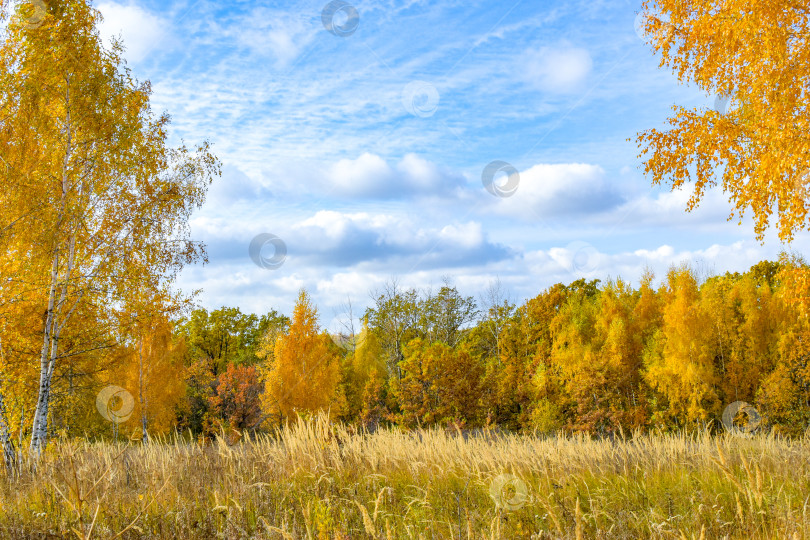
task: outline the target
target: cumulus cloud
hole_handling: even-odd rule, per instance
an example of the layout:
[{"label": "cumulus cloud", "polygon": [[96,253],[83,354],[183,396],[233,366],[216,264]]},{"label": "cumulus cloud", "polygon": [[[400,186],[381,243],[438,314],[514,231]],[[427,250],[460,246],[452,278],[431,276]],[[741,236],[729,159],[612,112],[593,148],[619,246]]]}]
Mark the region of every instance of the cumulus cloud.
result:
[{"label": "cumulus cloud", "polygon": [[422,224],[408,216],[394,216],[364,213],[351,214],[332,211],[320,211],[310,218],[292,227],[290,237],[291,253],[295,250],[312,264],[331,265],[343,267],[365,263],[374,263],[378,268],[417,267],[454,267],[462,264],[474,265],[511,256],[509,248],[488,241],[479,222],[457,223],[440,227]]},{"label": "cumulus cloud", "polygon": [[329,177],[337,191],[342,194],[350,196],[382,196],[393,191],[392,186],[394,179],[394,171],[385,160],[376,155],[365,153],[355,160],[342,159],[331,167]]},{"label": "cumulus cloud", "polygon": [[463,176],[444,170],[437,165],[414,154],[407,154],[392,167],[387,161],[375,154],[364,153],[355,159],[343,159],[329,167],[326,178],[330,192],[337,196],[388,199],[401,197],[428,196],[449,193],[465,184]]},{"label": "cumulus cloud", "polygon": [[468,222],[468,223],[457,225],[448,225],[442,228],[438,236],[449,244],[459,246],[463,248],[474,248],[483,244],[485,240],[481,224],[476,222]]},{"label": "cumulus cloud", "polygon": [[698,206],[689,213],[686,209],[694,188],[694,183],[685,183],[682,188],[672,191],[665,188],[642,191],[626,201],[616,209],[615,216],[621,216],[623,227],[674,227],[681,228],[697,226],[728,229],[727,219],[731,208],[727,197],[720,188],[716,188],[707,190]]},{"label": "cumulus cloud", "polygon": [[502,198],[490,198],[490,210],[497,214],[521,218],[530,221],[540,221],[562,216],[578,216],[603,212],[616,207],[624,202],[624,197],[613,188],[605,178],[605,171],[599,166],[580,163],[570,164],[538,164],[520,173],[520,181],[517,191],[513,196]]},{"label": "cumulus cloud", "polygon": [[[392,215],[361,212],[352,213],[324,210],[274,231],[286,244],[288,251],[288,261],[285,266],[324,268],[372,267],[396,273],[399,269],[455,267],[462,265],[476,266],[491,261],[509,258],[513,255],[509,247],[489,241],[480,223],[468,222],[437,226],[422,223],[406,215]],[[205,231],[211,260],[215,264],[234,264],[244,266],[252,264],[247,254],[247,245],[253,236],[246,233],[246,228],[222,223],[217,220],[201,221],[196,222],[197,230]]]}]

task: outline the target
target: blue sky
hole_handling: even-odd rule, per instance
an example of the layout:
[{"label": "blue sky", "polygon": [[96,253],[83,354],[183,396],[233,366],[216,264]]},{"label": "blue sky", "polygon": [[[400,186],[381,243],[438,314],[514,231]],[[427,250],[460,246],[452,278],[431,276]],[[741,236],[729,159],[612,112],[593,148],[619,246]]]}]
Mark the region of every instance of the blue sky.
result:
[{"label": "blue sky", "polygon": [[[210,264],[185,269],[179,284],[184,289],[203,288],[200,303],[209,309],[228,304],[258,314],[273,308],[289,313],[298,290],[305,286],[319,305],[323,325],[336,330],[341,304],[350,299],[360,310],[369,303],[370,293],[395,275],[404,286],[437,287],[446,276],[465,294],[477,296],[496,278],[519,303],[550,285],[583,277],[605,279],[619,276],[636,284],[646,266],[661,277],[669,266],[687,260],[708,272],[741,271],[787,247],[799,250],[809,237],[800,234],[793,246],[782,246],[770,231],[764,245],[755,241],[751,221],[727,221],[731,205],[720,190],[709,192],[697,212],[684,212],[689,193],[651,187],[640,171],[635,133],[661,125],[674,106],[711,107],[715,98],[696,88],[679,85],[634,29],[640,4],[634,1],[352,1],[359,19],[355,32],[343,36],[328,32],[322,21],[323,0],[294,2],[171,0],[104,1],[95,3],[105,17],[101,34],[123,36],[130,67],[138,78],[152,80],[154,109],[172,114],[172,143],[211,140],[225,172],[211,189],[206,206],[193,217],[192,234],[209,245]],[[247,254],[252,239],[263,232],[278,236],[287,246],[287,257],[278,269],[260,269]],[[483,187],[482,170],[496,159],[510,164],[519,174],[518,190],[510,197],[497,197]],[[346,8],[333,21],[344,25]]]}]

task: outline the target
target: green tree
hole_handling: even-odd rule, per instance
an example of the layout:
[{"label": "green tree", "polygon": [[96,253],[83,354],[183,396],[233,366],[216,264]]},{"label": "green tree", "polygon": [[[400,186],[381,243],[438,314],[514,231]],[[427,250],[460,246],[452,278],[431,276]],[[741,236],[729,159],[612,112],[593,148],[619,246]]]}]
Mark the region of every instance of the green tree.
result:
[{"label": "green tree", "polygon": [[386,363],[389,376],[398,378],[402,377],[399,364],[403,358],[403,346],[417,335],[417,327],[419,320],[419,303],[418,292],[413,289],[403,290],[394,279],[385,284],[381,290],[373,294],[374,305],[368,309],[365,315],[371,329],[377,336],[386,358]]},{"label": "green tree", "polygon": [[405,348],[405,357],[401,363],[403,378],[393,382],[392,390],[400,405],[400,421],[406,425],[446,424],[453,422],[475,424],[480,421],[480,388],[482,381],[483,370],[466,348],[453,349],[449,345],[439,342],[429,344],[421,338],[416,338],[408,343]]},{"label": "green tree", "polygon": [[223,307],[210,312],[203,308],[195,309],[187,320],[182,323],[181,328],[189,348],[189,355],[195,359],[202,359],[207,362],[213,375],[217,376],[226,370],[230,363],[254,365],[260,360],[258,355],[261,345],[261,340],[270,325],[287,319],[274,311],[260,318],[253,314],[243,314],[239,308]]},{"label": "green tree", "polygon": [[418,304],[419,319],[418,323],[421,335],[428,343],[442,342],[454,348],[462,338],[462,331],[467,324],[475,320],[478,313],[475,301],[472,297],[462,297],[456,288],[451,286],[446,282],[436,294],[427,294]]}]

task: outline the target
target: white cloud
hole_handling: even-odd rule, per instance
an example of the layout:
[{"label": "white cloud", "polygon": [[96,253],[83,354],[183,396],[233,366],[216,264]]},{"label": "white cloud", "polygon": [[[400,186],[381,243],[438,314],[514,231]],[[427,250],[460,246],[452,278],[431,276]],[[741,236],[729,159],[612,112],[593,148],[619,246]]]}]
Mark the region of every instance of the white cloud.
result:
[{"label": "white cloud", "polygon": [[441,229],[439,236],[450,243],[459,245],[466,248],[473,248],[481,245],[485,241],[481,224],[476,222],[469,222],[461,225],[448,225]]},{"label": "white cloud", "polygon": [[239,218],[195,218],[192,229],[196,237],[204,240],[208,246],[211,263],[215,265],[236,265],[243,267],[253,264],[247,254],[247,247],[253,237],[262,232],[268,232],[280,237],[287,247],[287,259],[283,267],[300,270],[306,267],[318,268],[326,272],[336,269],[375,269],[386,274],[403,272],[402,268],[414,268],[418,266],[429,268],[456,268],[467,265],[476,266],[490,261],[509,258],[513,255],[506,246],[488,240],[481,223],[471,221],[446,224],[427,222],[419,216],[402,213],[341,212],[333,210],[321,210],[306,217],[294,216],[262,221],[256,218],[256,212],[243,212]]},{"label": "white cloud", "polygon": [[485,250],[504,252],[502,247],[492,245],[487,240],[480,223],[475,222],[457,223],[436,227],[415,220],[406,215],[371,214],[366,212],[354,213],[345,213],[334,211],[319,211],[313,216],[293,225],[288,232],[288,244],[301,253],[324,262],[341,263],[354,265],[370,261],[385,265],[390,260],[398,260],[404,257],[423,257],[432,254],[434,263],[451,265],[458,257],[474,259],[480,256],[478,252]]},{"label": "white cloud", "polygon": [[391,184],[394,179],[394,172],[384,159],[376,155],[365,153],[355,160],[342,159],[331,167],[329,177],[334,184],[335,189],[342,194],[350,196],[376,196],[383,195],[391,191]]},{"label": "white cloud", "polygon": [[208,193],[208,200],[218,206],[227,206],[242,201],[252,201],[258,198],[268,196],[272,193],[267,188],[251,178],[235,166],[228,164],[223,165],[222,176],[216,179],[211,186]]},{"label": "white cloud", "polygon": [[429,192],[434,191],[442,187],[442,183],[445,179],[439,169],[435,164],[424,159],[414,154],[407,154],[397,166],[397,168],[402,174],[406,182],[416,191]]},{"label": "white cloud", "polygon": [[96,5],[104,19],[99,28],[103,41],[108,44],[112,37],[121,37],[126,48],[124,56],[130,62],[138,62],[143,59],[160,45],[164,46],[172,38],[168,32],[169,25],[167,21],[132,2],[125,4],[104,1]]},{"label": "white cloud", "polygon": [[268,55],[275,58],[279,66],[287,66],[295,60],[301,52],[313,39],[316,33],[322,29],[312,25],[307,18],[302,17],[302,13],[295,11],[285,11],[261,7],[257,7],[246,16],[241,18],[235,26],[229,29],[242,46],[263,55]]},{"label": "white cloud", "polygon": [[602,212],[615,207],[622,202],[622,197],[608,183],[605,178],[605,171],[599,166],[580,163],[568,164],[538,164],[520,173],[520,181],[516,193],[510,197],[490,199],[490,207],[494,213],[532,221],[545,220],[563,215],[578,215]]},{"label": "white cloud", "polygon": [[676,227],[680,228],[693,227],[697,225],[723,229],[729,229],[727,220],[731,207],[727,196],[718,188],[709,189],[705,193],[699,205],[692,212],[687,212],[687,206],[694,189],[694,183],[685,183],[681,188],[673,191],[666,188],[651,190],[637,195],[616,209],[615,215],[621,215],[624,227]]},{"label": "white cloud", "polygon": [[391,198],[417,196],[425,197],[449,192],[459,187],[464,181],[461,175],[442,170],[439,166],[414,154],[407,154],[393,167],[380,156],[365,152],[356,159],[343,159],[330,166],[324,178],[329,183],[322,188],[337,196],[372,198]]}]

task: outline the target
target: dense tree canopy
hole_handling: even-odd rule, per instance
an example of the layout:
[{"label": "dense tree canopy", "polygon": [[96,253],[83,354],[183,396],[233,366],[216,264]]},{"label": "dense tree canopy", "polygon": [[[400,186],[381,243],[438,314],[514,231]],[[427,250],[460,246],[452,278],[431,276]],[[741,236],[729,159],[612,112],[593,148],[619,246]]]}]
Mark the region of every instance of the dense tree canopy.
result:
[{"label": "dense tree canopy", "polygon": [[[786,258],[781,262],[761,262],[744,273],[729,273],[701,279],[689,266],[672,267],[656,289],[653,275],[647,271],[637,289],[621,279],[606,282],[579,280],[569,284],[556,284],[518,306],[512,306],[501,294],[485,293],[481,308],[469,297],[463,302],[478,317],[446,332],[437,332],[434,321],[448,321],[453,317],[437,316],[436,305],[448,298],[465,298],[449,283],[436,291],[389,287],[389,295],[372,295],[373,302],[356,335],[333,340],[318,327],[317,312],[308,294],[300,294],[290,325],[269,324],[258,344],[231,355],[227,366],[238,365],[245,355],[257,355],[258,376],[264,383],[260,412],[267,428],[302,414],[328,409],[337,419],[370,427],[389,422],[405,426],[450,425],[471,427],[493,425],[515,430],[566,430],[605,433],[635,429],[700,427],[719,420],[725,407],[736,400],[751,403],[765,416],[767,426],[785,433],[801,433],[810,417],[810,387],[805,346],[810,340],[810,327],[796,305],[788,301],[791,276],[806,264]],[[203,431],[221,423],[234,424],[212,407],[207,413],[214,423],[194,424]],[[226,388],[216,382],[224,377],[206,369],[209,396]],[[273,311],[265,318],[286,321]],[[215,327],[217,318],[208,318],[208,326]]]}]

